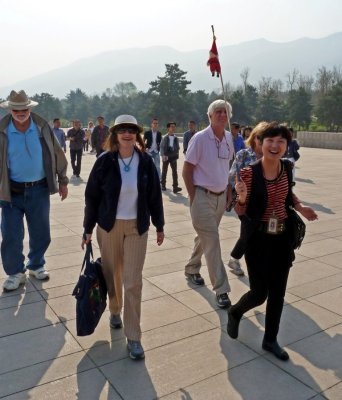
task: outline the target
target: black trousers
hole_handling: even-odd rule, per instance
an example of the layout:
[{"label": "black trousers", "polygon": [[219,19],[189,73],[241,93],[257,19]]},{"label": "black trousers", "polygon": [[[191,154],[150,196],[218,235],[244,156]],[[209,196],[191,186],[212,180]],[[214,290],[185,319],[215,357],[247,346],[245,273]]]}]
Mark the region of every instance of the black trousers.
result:
[{"label": "black trousers", "polygon": [[232,314],[237,318],[241,318],[243,314],[253,308],[262,304],[267,300],[264,339],[270,342],[275,341],[278,334],[280,321],[282,313],[289,271],[293,260],[293,252],[290,246],[289,239],[286,232],[280,235],[272,235],[258,231],[253,235],[247,247],[245,256],[248,272],[250,284],[250,289],[247,293],[243,295],[237,303],[231,307]]},{"label": "black trousers", "polygon": [[230,254],[231,256],[232,257],[236,259],[241,259],[243,255],[245,250],[244,247],[244,243],[241,238],[239,238],[236,243],[233,249]]},{"label": "black trousers", "polygon": [[80,175],[81,169],[81,161],[82,157],[83,149],[78,150],[74,150],[70,149],[70,155],[72,168],[73,170],[73,174],[77,176]]},{"label": "black trousers", "polygon": [[170,164],[172,171],[173,186],[174,188],[178,187],[178,181],[177,164],[177,160],[171,160],[173,161],[166,160],[168,161],[163,161],[162,169],[161,182],[162,186],[165,186],[166,184],[166,180],[168,168],[169,164]]},{"label": "black trousers", "polygon": [[84,151],[88,151],[89,147],[89,140],[85,140],[84,142],[83,140],[83,149]]}]

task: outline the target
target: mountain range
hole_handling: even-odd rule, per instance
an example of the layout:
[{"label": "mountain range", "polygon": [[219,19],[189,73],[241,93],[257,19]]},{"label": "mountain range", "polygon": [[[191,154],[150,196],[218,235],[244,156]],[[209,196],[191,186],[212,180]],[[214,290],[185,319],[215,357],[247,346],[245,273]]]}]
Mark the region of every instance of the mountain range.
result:
[{"label": "mountain range", "polygon": [[[189,87],[192,91],[203,90],[210,92],[221,87],[220,79],[211,76],[209,69],[206,65],[209,49],[182,52],[166,46],[155,46],[146,48],[132,48],[121,50],[112,50],[92,56],[80,59],[70,64],[16,83],[10,87],[0,88],[0,94],[8,93],[13,88],[25,89],[30,95],[43,92],[49,93],[62,99],[71,90],[79,88],[89,94],[100,94],[107,88],[113,88],[118,82],[133,82],[138,90],[147,91],[150,82],[165,74],[165,64],[173,64],[178,63],[180,69],[187,72],[186,78],[192,82]],[[228,46],[218,47],[224,83],[229,82],[234,85],[241,84],[240,74],[245,68],[249,68],[249,83],[256,84],[263,77],[271,77],[285,82],[286,74],[296,69],[303,75],[315,77],[320,67],[324,66],[328,69],[342,66],[342,31],[319,39],[302,38],[294,41],[283,43],[276,43],[263,39],[259,39]]]}]

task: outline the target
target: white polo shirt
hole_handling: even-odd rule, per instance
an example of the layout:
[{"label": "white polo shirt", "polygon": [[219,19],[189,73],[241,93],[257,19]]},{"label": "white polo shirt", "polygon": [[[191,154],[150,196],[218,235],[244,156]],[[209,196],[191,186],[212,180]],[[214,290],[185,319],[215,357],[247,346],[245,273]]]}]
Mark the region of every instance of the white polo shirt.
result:
[{"label": "white polo shirt", "polygon": [[234,155],[234,147],[231,133],[226,130],[222,141],[219,141],[216,137],[210,125],[208,127],[194,135],[190,142],[184,159],[195,166],[193,173],[193,181],[194,185],[202,186],[213,192],[220,192],[225,190],[228,184],[230,163]]}]

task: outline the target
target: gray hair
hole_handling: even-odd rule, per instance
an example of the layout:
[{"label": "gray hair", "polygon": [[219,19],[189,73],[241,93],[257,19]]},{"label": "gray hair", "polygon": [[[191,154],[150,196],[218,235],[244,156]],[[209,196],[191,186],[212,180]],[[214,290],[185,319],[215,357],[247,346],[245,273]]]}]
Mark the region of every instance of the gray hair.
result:
[{"label": "gray hair", "polygon": [[211,116],[216,110],[221,109],[227,109],[229,116],[228,114],[229,120],[232,116],[232,107],[230,103],[225,101],[221,99],[213,101],[210,105],[209,105],[207,113],[209,118],[209,122],[211,120]]}]

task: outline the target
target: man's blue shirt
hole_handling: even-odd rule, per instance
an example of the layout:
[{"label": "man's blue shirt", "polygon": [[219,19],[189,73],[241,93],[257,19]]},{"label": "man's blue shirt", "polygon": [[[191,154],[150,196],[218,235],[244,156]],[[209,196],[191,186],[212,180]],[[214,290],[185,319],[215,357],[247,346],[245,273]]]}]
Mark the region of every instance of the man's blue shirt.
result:
[{"label": "man's blue shirt", "polygon": [[12,121],[9,123],[7,131],[8,141],[8,149],[7,149],[9,173],[10,179],[17,182],[31,182],[43,179],[46,175],[44,169],[42,153],[42,149],[40,141],[38,128],[31,118],[30,125],[28,129],[24,132],[19,132],[16,128]]},{"label": "man's blue shirt", "polygon": [[57,139],[61,147],[65,150],[66,150],[66,147],[65,134],[63,130],[59,128],[53,128],[53,132]]},{"label": "man's blue shirt", "polygon": [[245,148],[245,143],[243,138],[239,133],[236,138],[233,137],[234,148],[235,150],[235,154],[239,151]]}]

